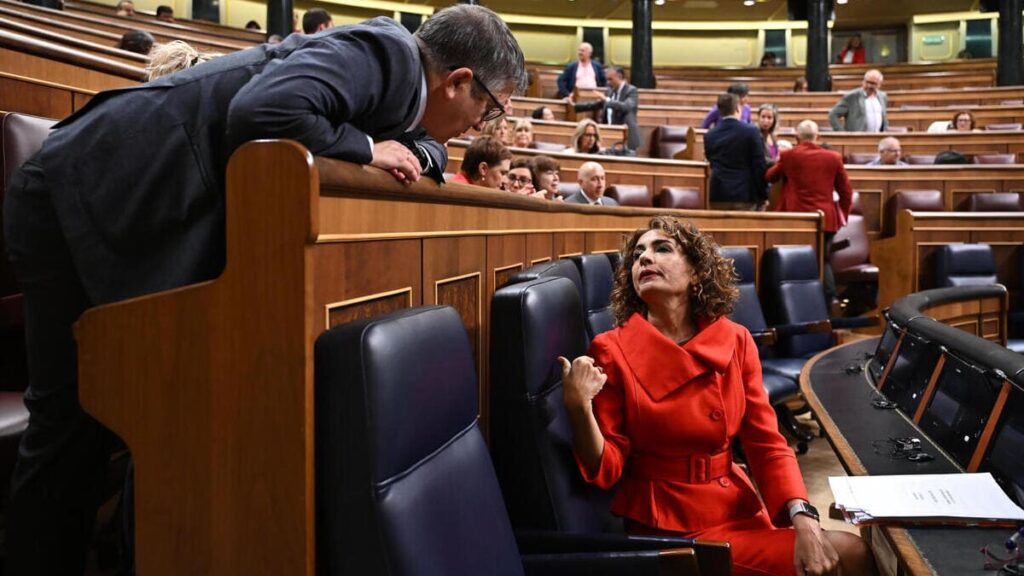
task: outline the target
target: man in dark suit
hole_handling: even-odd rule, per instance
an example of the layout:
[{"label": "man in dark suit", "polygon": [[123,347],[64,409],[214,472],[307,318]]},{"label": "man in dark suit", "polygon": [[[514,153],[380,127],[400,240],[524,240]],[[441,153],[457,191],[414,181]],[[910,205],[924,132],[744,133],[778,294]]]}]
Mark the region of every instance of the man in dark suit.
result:
[{"label": "man in dark suit", "polygon": [[[626,145],[629,150],[635,151],[640,146],[640,135],[637,120],[638,98],[638,91],[636,87],[626,82],[625,72],[621,67],[613,66],[607,66],[605,70],[609,93],[595,92],[600,99],[595,101],[574,104],[576,112],[583,111],[600,110],[600,122],[608,124],[626,124],[628,133]],[[571,95],[567,101],[573,104]]]},{"label": "man in dark suit", "polygon": [[30,383],[25,399],[31,415],[12,480],[5,563],[6,574],[82,574],[111,434],[83,411],[78,401],[76,349],[71,324],[89,307],[218,277],[224,266],[224,182],[227,160],[237,147],[256,138],[294,138],[314,153],[386,169],[401,182],[416,181],[423,173],[440,181],[448,159],[442,142],[501,114],[511,93],[525,89],[526,74],[522,52],[505,23],[494,13],[480,6],[459,5],[437,12],[413,35],[395,21],[383,17],[357,25],[330,29],[315,35],[293,35],[279,45],[263,45],[237,52],[141,86],[101,93],[79,112],[59,123],[38,154],[11,177],[3,207],[7,248],[24,293]]},{"label": "man in dark suit", "polygon": [[783,179],[783,187],[776,210],[790,212],[814,212],[819,210],[824,213],[825,247],[824,291],[830,302],[835,296],[836,292],[834,279],[829,261],[832,242],[836,232],[846,223],[852,205],[852,188],[841,157],[838,152],[822,148],[817,143],[818,125],[810,120],[804,120],[797,127],[798,146],[781,153],[778,161],[768,171],[766,176],[769,181]]},{"label": "man in dark suit", "polygon": [[589,42],[582,42],[578,49],[578,60],[568,64],[557,79],[558,93],[558,98],[564,98],[572,95],[574,88],[578,86],[583,89],[591,89],[606,86],[606,79],[600,63],[592,59],[593,47]]},{"label": "man in dark suit", "polygon": [[718,97],[717,107],[722,120],[704,136],[705,156],[711,165],[711,177],[709,183],[710,208],[728,210],[762,210],[767,202],[767,189],[764,179],[766,164],[763,140],[758,127],[740,121],[739,97],[727,92]]},{"label": "man in dark suit", "polygon": [[590,161],[582,164],[578,170],[578,177],[579,189],[573,194],[565,198],[565,202],[570,203],[610,206],[619,206],[618,202],[611,198],[604,196],[604,192],[606,188],[606,181],[605,170],[599,163]]}]

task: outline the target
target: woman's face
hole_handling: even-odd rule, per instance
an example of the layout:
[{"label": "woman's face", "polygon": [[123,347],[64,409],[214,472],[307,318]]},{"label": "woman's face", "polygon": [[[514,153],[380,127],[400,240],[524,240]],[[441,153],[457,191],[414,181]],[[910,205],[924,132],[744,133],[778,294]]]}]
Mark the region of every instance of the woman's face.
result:
[{"label": "woman's face", "polygon": [[560,181],[560,176],[558,170],[551,170],[538,173],[540,188],[548,192],[549,197],[553,197],[557,195]]},{"label": "woman's face", "polygon": [[525,167],[519,167],[510,170],[507,176],[507,187],[508,191],[518,194],[526,194],[533,192],[532,185],[532,176],[529,168]]},{"label": "woman's face", "polygon": [[501,189],[505,181],[510,168],[511,161],[507,159],[495,165],[491,166],[486,163],[481,163],[479,171],[481,175],[477,184],[488,188]]},{"label": "woman's face", "polygon": [[542,119],[545,120],[551,121],[555,120],[555,117],[553,111],[547,107],[542,108]]},{"label": "woman's face", "polygon": [[513,141],[513,145],[517,147],[527,147],[532,143],[533,139],[532,129],[527,125],[516,127]]},{"label": "woman's face", "polygon": [[579,141],[580,151],[590,151],[596,144],[598,140],[598,130],[596,126],[588,123]]},{"label": "woman's face", "polygon": [[673,297],[688,297],[691,287],[694,282],[694,271],[678,243],[671,237],[661,230],[649,230],[640,237],[634,249],[634,260],[631,272],[634,288],[641,299],[650,307],[654,302],[666,300]]},{"label": "woman's face", "polygon": [[957,116],[955,124],[955,129],[958,131],[972,131],[972,118],[967,114],[961,114]]},{"label": "woman's face", "polygon": [[851,38],[850,42],[850,46],[853,48],[857,48],[861,47],[862,41],[861,37],[859,36],[855,36]]},{"label": "woman's face", "polygon": [[511,129],[506,119],[502,118],[498,123],[495,129],[494,137],[501,142],[507,145],[511,143]]},{"label": "woman's face", "polygon": [[773,110],[769,109],[762,109],[759,113],[759,123],[761,130],[766,132],[771,129],[775,119],[775,114]]}]

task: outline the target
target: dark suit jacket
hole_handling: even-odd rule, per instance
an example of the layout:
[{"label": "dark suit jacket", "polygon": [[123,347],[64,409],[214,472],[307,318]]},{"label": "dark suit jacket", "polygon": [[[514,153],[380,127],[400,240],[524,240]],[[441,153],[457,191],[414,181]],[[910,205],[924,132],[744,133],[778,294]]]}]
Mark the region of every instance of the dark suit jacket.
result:
[{"label": "dark suit jacket", "polygon": [[[841,157],[838,152],[827,150],[813,143],[805,142],[781,153],[777,162],[767,171],[767,177],[771,182],[784,177],[784,182],[779,202],[775,210],[793,212],[813,212],[820,209],[825,215],[824,230],[833,233],[842,227],[839,211],[848,217],[852,200],[852,188]],[[833,198],[833,189],[839,193],[838,207]]]},{"label": "dark suit jacket", "polygon": [[[414,122],[422,89],[422,66],[416,42],[406,29],[390,19],[378,18],[363,24],[336,28],[311,36],[295,34],[279,45],[263,45],[226,55],[194,68],[140,86],[97,94],[84,109],[60,122],[33,161],[45,173],[45,184],[80,278],[92,303],[104,303],[217,277],[224,266],[224,175],[229,156],[241,143],[256,138],[293,138],[317,154],[367,164],[372,158],[371,136],[376,140],[401,138]],[[444,148],[430,139],[420,141],[429,152],[439,179],[448,160]]]},{"label": "dark suit jacket", "polygon": [[640,135],[637,120],[638,98],[638,88],[625,82],[618,91],[609,92],[609,100],[605,101],[599,100],[577,104],[575,106],[576,111],[601,110],[600,122],[607,122],[606,108],[612,110],[612,124],[626,124],[628,132],[627,148],[635,151],[640,145]]},{"label": "dark suit jacket", "polygon": [[709,183],[709,199],[713,202],[741,202],[760,203],[767,199],[767,189],[764,179],[766,164],[762,137],[758,128],[731,117],[723,120],[706,133],[704,140],[705,156],[711,165],[711,177]]},{"label": "dark suit jacket", "polygon": [[[566,67],[557,79],[558,93],[558,97],[563,98],[571,94],[575,86],[577,70],[580,62],[576,60],[567,65]],[[606,86],[606,80],[602,65],[595,59],[591,59],[591,66],[593,66],[595,74],[595,80],[598,86]]]},{"label": "dark suit jacket", "polygon": [[[575,193],[565,198],[566,203],[586,204],[590,204],[590,200],[580,188]],[[602,196],[601,201],[601,205],[608,206],[619,206],[618,202],[612,198],[606,196]]]}]

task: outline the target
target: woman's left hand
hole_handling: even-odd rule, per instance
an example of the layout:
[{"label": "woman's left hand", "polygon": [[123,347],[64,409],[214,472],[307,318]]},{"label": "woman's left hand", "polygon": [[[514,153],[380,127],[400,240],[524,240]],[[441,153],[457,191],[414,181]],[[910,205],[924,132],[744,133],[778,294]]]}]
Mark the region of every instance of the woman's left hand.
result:
[{"label": "woman's left hand", "polygon": [[805,515],[796,515],[793,520],[796,535],[794,551],[794,563],[797,576],[820,576],[838,574],[838,567],[839,555],[826,536],[820,526],[819,522]]}]

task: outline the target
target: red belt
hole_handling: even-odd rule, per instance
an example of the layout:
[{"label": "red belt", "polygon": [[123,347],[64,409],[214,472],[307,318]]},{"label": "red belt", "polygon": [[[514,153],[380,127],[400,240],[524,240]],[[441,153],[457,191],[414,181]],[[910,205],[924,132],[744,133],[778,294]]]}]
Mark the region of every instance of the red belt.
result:
[{"label": "red belt", "polygon": [[732,460],[730,449],[716,454],[692,454],[676,456],[667,456],[648,454],[634,453],[630,455],[628,463],[629,473],[640,479],[673,481],[694,484],[705,484],[726,475],[731,471]]}]

